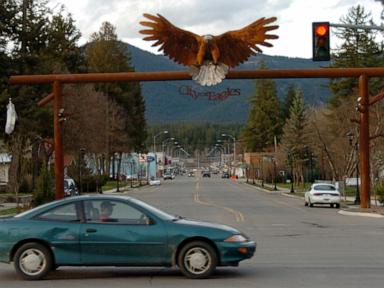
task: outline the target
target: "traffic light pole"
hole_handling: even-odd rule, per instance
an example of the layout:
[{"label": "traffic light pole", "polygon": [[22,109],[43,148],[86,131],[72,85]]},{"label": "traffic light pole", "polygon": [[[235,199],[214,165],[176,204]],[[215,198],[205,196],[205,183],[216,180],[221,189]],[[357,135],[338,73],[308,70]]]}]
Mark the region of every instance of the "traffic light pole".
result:
[{"label": "traffic light pole", "polygon": [[384,26],[377,26],[373,25],[369,26],[361,25],[348,24],[344,24],[330,23],[329,26],[339,28],[355,29],[374,30],[380,30],[384,31]]}]

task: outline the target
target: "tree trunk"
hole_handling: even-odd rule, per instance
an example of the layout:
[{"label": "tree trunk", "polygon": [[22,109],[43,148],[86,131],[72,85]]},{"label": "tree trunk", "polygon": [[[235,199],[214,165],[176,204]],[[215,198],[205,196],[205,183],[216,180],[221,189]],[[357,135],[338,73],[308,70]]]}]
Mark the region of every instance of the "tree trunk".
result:
[{"label": "tree trunk", "polygon": [[21,159],[23,146],[23,142],[20,136],[14,136],[10,142],[10,150],[12,157],[9,170],[9,177],[6,189],[7,193],[15,193],[17,198],[18,197],[18,193],[20,176]]},{"label": "tree trunk", "polygon": [[325,153],[329,166],[332,172],[332,180],[336,180],[339,179],[338,174],[334,165],[333,160],[329,152],[328,147],[326,143],[323,139],[317,126],[314,122],[313,125],[316,131],[316,133],[320,141],[322,148],[322,149]]}]

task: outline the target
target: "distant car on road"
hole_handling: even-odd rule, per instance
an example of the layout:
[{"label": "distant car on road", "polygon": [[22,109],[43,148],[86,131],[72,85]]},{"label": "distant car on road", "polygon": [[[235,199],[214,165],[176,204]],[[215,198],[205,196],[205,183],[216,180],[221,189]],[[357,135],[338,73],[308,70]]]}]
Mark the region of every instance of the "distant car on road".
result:
[{"label": "distant car on road", "polygon": [[163,173],[163,180],[170,180],[174,179],[174,178],[173,174],[169,173],[165,173],[164,175]]},{"label": "distant car on road", "polygon": [[203,171],[202,176],[203,177],[211,177],[211,173],[208,171]]},{"label": "distant car on road", "polygon": [[304,202],[306,207],[307,206],[312,207],[316,204],[328,204],[331,206],[329,207],[334,207],[338,208],[340,207],[341,197],[340,193],[334,185],[325,183],[316,183],[312,185],[310,190],[305,193]]},{"label": "distant car on road", "polygon": [[223,178],[228,178],[229,180],[230,177],[228,172],[223,172],[222,177]]},{"label": "distant car on road", "polygon": [[217,266],[238,266],[239,262],[252,257],[256,248],[256,243],[234,228],[224,225],[186,219],[168,214],[132,197],[105,195],[84,196],[66,198],[40,206],[12,217],[0,218],[0,262],[13,263],[17,274],[27,280],[36,280],[44,278],[49,272],[61,266],[163,266],[168,267],[177,266],[187,278],[207,278],[212,274]]},{"label": "distant car on road", "polygon": [[77,189],[75,181],[71,178],[66,177],[65,179],[64,177],[64,196],[66,197],[75,196],[79,195],[78,189]]},{"label": "distant car on road", "polygon": [[188,177],[194,177],[194,175],[195,177],[194,172],[189,172],[188,175]]}]

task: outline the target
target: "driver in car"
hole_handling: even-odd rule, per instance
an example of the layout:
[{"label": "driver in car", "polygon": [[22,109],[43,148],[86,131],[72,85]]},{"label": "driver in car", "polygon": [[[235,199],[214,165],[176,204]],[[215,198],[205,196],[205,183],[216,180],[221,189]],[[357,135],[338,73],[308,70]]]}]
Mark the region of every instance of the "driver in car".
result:
[{"label": "driver in car", "polygon": [[114,204],[109,201],[103,201],[100,206],[100,221],[103,222],[109,222],[111,221],[111,217],[110,217],[113,212],[113,206],[116,204]]}]

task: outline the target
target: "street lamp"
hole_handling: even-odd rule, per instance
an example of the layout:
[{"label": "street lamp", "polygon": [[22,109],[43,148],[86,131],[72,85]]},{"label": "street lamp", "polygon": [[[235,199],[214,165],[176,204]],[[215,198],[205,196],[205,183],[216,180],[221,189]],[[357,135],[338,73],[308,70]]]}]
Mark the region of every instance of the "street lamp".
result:
[{"label": "street lamp", "polygon": [[162,152],[165,152],[165,148],[167,144],[171,141],[173,141],[176,139],[173,137],[169,137],[171,138],[168,138],[163,141],[162,142]]},{"label": "street lamp", "polygon": [[345,135],[347,136],[349,141],[349,144],[352,148],[354,145],[354,148],[356,152],[356,167],[355,165],[356,173],[356,190],[354,204],[356,205],[360,205],[360,201],[359,184],[359,173],[358,148],[358,143],[356,140],[355,144],[353,144],[354,134],[350,131]]},{"label": "street lamp", "polygon": [[79,153],[79,161],[78,165],[79,173],[79,194],[80,196],[83,192],[82,177],[82,166],[84,159],[85,152],[85,148],[80,148]]},{"label": "street lamp", "polygon": [[233,141],[233,164],[235,168],[236,166],[236,140],[235,136],[234,136],[230,134],[222,133],[221,136],[224,137],[228,137],[232,139]]},{"label": "street lamp", "polygon": [[[120,192],[120,183],[119,185],[120,178],[119,180],[120,176],[120,169],[121,161],[120,163],[121,159],[122,161],[120,153],[116,153],[115,156],[116,160],[117,158],[118,164],[118,170],[116,174],[117,174],[116,181],[116,192]],[[115,166],[115,163],[112,164]]]},{"label": "street lamp", "polygon": [[221,166],[223,165],[222,161],[223,163],[222,159],[223,161],[222,157],[223,158],[222,154],[223,154],[225,150],[223,145],[218,143],[215,144],[215,149],[218,149],[219,153],[219,165]]},{"label": "street lamp", "polygon": [[294,193],[293,180],[294,182],[293,171],[293,158],[292,151],[288,151],[288,159],[290,167],[291,180],[291,184],[290,193]]},{"label": "street lamp", "polygon": [[155,154],[156,150],[156,143],[155,141],[156,137],[157,137],[162,134],[168,134],[168,132],[169,131],[165,130],[163,131],[162,131],[157,134],[153,136],[153,151]]}]

